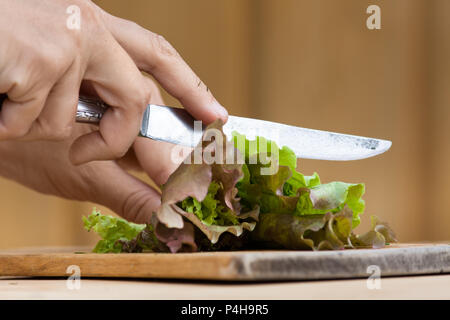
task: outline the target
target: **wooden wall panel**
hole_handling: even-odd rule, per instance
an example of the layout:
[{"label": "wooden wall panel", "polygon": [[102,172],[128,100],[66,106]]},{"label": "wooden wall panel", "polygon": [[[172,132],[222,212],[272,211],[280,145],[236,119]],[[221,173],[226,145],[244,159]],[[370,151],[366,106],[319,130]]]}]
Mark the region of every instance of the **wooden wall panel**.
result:
[{"label": "wooden wall panel", "polygon": [[424,107],[430,119],[428,128],[425,133],[428,139],[425,148],[423,171],[424,178],[422,185],[422,190],[428,199],[422,213],[427,218],[423,225],[426,229],[426,239],[435,240],[450,239],[450,109],[450,21],[449,17],[450,9],[450,1],[440,0],[432,3],[427,14],[428,31],[429,31],[427,44],[429,51],[427,56],[428,68],[428,75],[425,79],[429,92],[428,102]]},{"label": "wooden wall panel", "polygon": [[0,186],[1,198],[0,249],[19,247],[69,245],[84,245],[93,244],[97,241],[97,237],[84,231],[81,216],[89,214],[94,206],[102,209],[105,213],[110,212],[106,208],[90,203],[83,203],[65,200],[51,196],[41,194],[26,188],[14,182],[0,178]]}]

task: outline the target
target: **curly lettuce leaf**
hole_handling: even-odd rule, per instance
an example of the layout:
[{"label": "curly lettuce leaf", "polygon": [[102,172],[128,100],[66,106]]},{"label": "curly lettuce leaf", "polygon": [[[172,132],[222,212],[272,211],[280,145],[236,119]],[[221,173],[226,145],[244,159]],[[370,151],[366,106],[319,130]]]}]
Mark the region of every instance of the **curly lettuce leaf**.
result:
[{"label": "curly lettuce leaf", "polygon": [[[296,172],[297,164],[297,158],[294,152],[286,146],[284,146],[280,149],[275,142],[266,139],[262,137],[257,136],[255,140],[249,140],[243,135],[233,130],[232,137],[235,146],[245,157],[245,161],[248,166],[252,166],[250,159],[255,158],[257,163],[263,153],[266,156],[273,156],[280,167],[285,166],[289,167],[291,170],[291,176],[284,185],[283,190],[283,194],[287,196],[295,196],[299,188],[310,188],[320,184],[320,179],[317,173],[314,173],[310,176],[306,176],[297,171]],[[261,145],[266,150],[260,150]],[[244,176],[244,180],[246,177],[248,183],[248,176]]]},{"label": "curly lettuce leaf", "polygon": [[170,228],[165,225],[158,220],[156,216],[153,216],[152,223],[154,227],[154,233],[156,237],[159,242],[164,244],[168,248],[170,252],[174,253],[179,252],[194,252],[198,249],[197,245],[195,241],[195,232],[193,224],[189,222],[184,221],[182,229],[176,228]]},{"label": "curly lettuce leaf", "polygon": [[145,228],[134,238],[130,240],[117,240],[117,243],[121,245],[121,252],[131,253],[150,252],[167,252],[169,247],[171,246],[167,246],[158,239],[155,233],[154,227],[150,224],[146,224]]},{"label": "curly lettuce leaf", "polygon": [[240,214],[237,218],[239,219],[239,224],[235,225],[207,225],[202,221],[193,213],[187,212],[183,210],[183,209],[176,205],[172,205],[173,210],[183,216],[187,219],[194,225],[210,240],[212,244],[216,244],[219,240],[222,234],[227,233],[233,234],[238,237],[242,235],[245,230],[252,231],[254,230],[259,214],[259,207],[257,206],[252,210],[248,212]]},{"label": "curly lettuce leaf", "polygon": [[[297,159],[295,153],[286,146],[280,149],[274,142],[258,137],[254,140],[249,140],[243,135],[233,132],[233,140],[236,147],[244,153],[248,174],[244,174],[244,178],[237,185],[242,202],[248,206],[259,205],[262,213],[289,213],[300,216],[304,215],[325,214],[329,212],[336,213],[342,210],[346,204],[353,213],[353,228],[360,224],[360,215],[364,212],[365,204],[362,198],[365,189],[364,184],[351,184],[340,182],[333,182],[322,185],[317,172],[310,176],[305,176],[297,171]],[[278,161],[278,171],[271,175],[263,175],[260,168],[269,166],[272,164],[262,164],[259,158],[262,154],[260,147],[265,145],[268,154],[275,157],[271,161]],[[295,201],[296,206],[292,207]]]},{"label": "curly lettuce leaf", "polygon": [[[156,213],[159,221],[169,228],[183,228],[183,216],[173,208],[175,204],[190,197],[201,203],[207,197],[209,188],[212,181],[219,181],[222,187],[221,190],[218,190],[217,197],[230,209],[238,215],[240,208],[239,200],[236,198],[237,190],[234,185],[243,177],[241,154],[234,149],[232,142],[227,141],[222,129],[223,121],[217,120],[206,128],[202,139],[197,146],[188,157],[190,163],[182,163],[169,178],[162,188],[161,204]],[[227,164],[207,163],[205,156],[222,155],[224,159],[233,159],[234,164]],[[214,139],[203,139],[212,132],[220,135]],[[193,213],[196,204],[192,203],[190,206]],[[200,163],[196,163],[195,160],[200,160]],[[214,205],[210,201],[209,205]],[[222,216],[226,216],[225,212]]]},{"label": "curly lettuce leaf", "polygon": [[397,242],[394,232],[386,223],[379,222],[377,218],[372,216],[372,229],[363,235],[354,235],[352,225],[353,216],[352,212],[348,207],[344,207],[339,213],[329,213],[321,215],[311,215],[297,216],[289,214],[277,214],[269,213],[260,215],[260,219],[255,229],[250,235],[253,242],[264,248],[277,248],[299,250],[305,249],[320,250],[339,250],[349,248],[382,248],[386,243]]},{"label": "curly lettuce leaf", "polygon": [[154,215],[152,223],[146,224],[138,224],[132,223],[120,218],[102,214],[94,208],[93,213],[87,217],[82,217],[85,227],[88,231],[93,230],[102,238],[92,251],[96,253],[111,253],[162,252],[196,251],[197,247],[194,240],[194,229],[192,223],[185,223],[182,229],[172,228],[168,228],[162,225]]},{"label": "curly lettuce leaf", "polygon": [[398,241],[396,236],[394,232],[386,222],[381,222],[377,216],[371,216],[371,230],[364,234],[360,235],[356,235],[352,234],[351,239],[352,243],[357,247],[380,248],[384,247],[385,244],[393,243]]},{"label": "curly lettuce leaf", "polygon": [[349,241],[352,229],[351,227],[352,213],[347,207],[346,209],[336,214],[329,213],[322,215],[306,215],[301,217],[289,214],[262,214],[259,222],[255,230],[251,235],[253,240],[265,247],[289,249],[300,250],[304,249],[323,250],[335,250],[353,247]]},{"label": "curly lettuce leaf", "polygon": [[365,205],[365,201],[361,198],[365,190],[364,184],[351,184],[340,182],[330,182],[332,183],[322,184],[309,189],[304,189],[301,194],[297,203],[295,214],[297,215],[326,214],[327,212],[331,212],[335,213],[341,211],[346,204],[353,213],[353,229],[360,224],[360,214],[364,213]]},{"label": "curly lettuce leaf", "polygon": [[299,189],[306,188],[312,188],[321,184],[321,182],[318,174],[315,171],[312,176],[307,176],[300,173],[294,170],[292,176],[289,180],[287,180],[283,187],[283,194],[287,196],[297,196]]},{"label": "curly lettuce leaf", "polygon": [[205,198],[201,202],[191,196],[183,200],[179,206],[187,212],[195,214],[201,221],[207,225],[238,225],[239,223],[237,216],[231,211],[231,209],[221,204],[221,201],[216,198],[218,191],[222,188],[220,182],[212,181],[209,186],[208,192]]},{"label": "curly lettuce leaf", "polygon": [[82,217],[84,224],[84,226],[88,231],[93,230],[102,238],[97,244],[93,250],[93,252],[99,253],[116,252],[122,252],[122,244],[118,241],[130,241],[137,237],[138,234],[146,228],[146,224],[137,224],[129,222],[121,218],[106,215],[102,215],[99,211],[94,208],[92,213],[87,217]]},{"label": "curly lettuce leaf", "polygon": [[304,188],[311,188],[317,186],[321,184],[320,178],[316,172],[313,173],[313,175],[309,176],[304,175],[297,171],[297,159],[295,153],[288,147],[284,146],[283,148],[279,149],[279,166],[287,166],[292,170],[292,175],[286,182],[283,187],[283,194],[286,196],[296,196],[299,189]]},{"label": "curly lettuce leaf", "polygon": [[[157,213],[158,221],[168,229],[183,227],[187,220],[203,232],[208,239],[215,244],[222,233],[230,233],[239,236],[246,230],[253,231],[259,212],[259,207],[254,205],[247,208],[243,211],[238,194],[237,184],[248,172],[242,168],[244,162],[240,153],[231,142],[227,141],[222,129],[223,123],[219,120],[206,128],[203,138],[207,137],[211,132],[216,134],[215,138],[208,140],[202,139],[189,157],[194,158],[196,154],[201,163],[191,164],[183,164],[176,169],[162,189],[162,201]],[[219,163],[215,162],[209,163],[204,156],[215,156],[220,154],[226,159],[234,159],[233,163]],[[174,224],[177,220],[182,223]]]},{"label": "curly lettuce leaf", "polygon": [[177,169],[169,178],[162,188],[161,206],[157,210],[156,214],[160,222],[164,223],[169,228],[174,228],[183,229],[183,221],[182,216],[172,210],[171,205],[190,197],[196,198],[202,201],[207,194],[209,185],[212,179],[212,173],[211,166],[204,163],[194,165],[182,163]]}]

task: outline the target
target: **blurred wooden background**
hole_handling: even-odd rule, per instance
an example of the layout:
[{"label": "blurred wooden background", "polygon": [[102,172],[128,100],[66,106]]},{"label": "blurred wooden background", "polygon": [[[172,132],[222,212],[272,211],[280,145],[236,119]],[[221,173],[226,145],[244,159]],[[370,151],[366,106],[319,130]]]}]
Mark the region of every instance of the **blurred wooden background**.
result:
[{"label": "blurred wooden background", "polygon": [[[98,4],[111,13],[134,21],[168,39],[232,114],[253,117],[307,127],[389,139],[393,141],[393,148],[382,156],[355,162],[330,162],[307,160],[300,161],[301,171],[307,174],[317,171],[324,182],[335,180],[366,183],[366,212],[360,230],[368,227],[369,214],[375,214],[390,222],[402,241],[433,241],[450,239],[450,65],[450,0],[399,0],[395,1],[327,0],[136,0],[132,1],[98,0]],[[80,217],[89,213],[95,204],[74,202],[38,194],[12,182],[0,179],[1,200],[0,248],[39,245],[73,245],[92,244],[97,238],[83,230]],[[367,8],[371,3],[381,6],[381,30],[368,30],[365,25]],[[165,95],[167,104],[179,104],[172,98]]]}]

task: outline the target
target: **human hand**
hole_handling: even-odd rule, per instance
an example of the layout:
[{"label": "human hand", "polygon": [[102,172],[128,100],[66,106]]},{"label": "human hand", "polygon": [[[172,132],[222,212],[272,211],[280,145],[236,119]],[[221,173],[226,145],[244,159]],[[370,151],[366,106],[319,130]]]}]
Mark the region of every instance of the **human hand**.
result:
[{"label": "human hand", "polygon": [[[0,164],[0,175],[18,182],[39,192],[75,200],[94,202],[108,207],[118,214],[131,221],[140,223],[149,222],[151,215],[160,206],[160,196],[159,192],[130,174],[126,170],[140,171],[144,170],[158,186],[163,184],[179,164],[169,160],[171,151],[174,146],[168,143],[142,138],[138,138],[131,149],[122,158],[112,161],[95,161],[76,166],[71,163],[68,156],[70,147],[73,141],[84,134],[88,134],[97,130],[96,126],[85,124],[75,124],[71,136],[67,139],[59,141],[0,141],[0,153],[2,157]],[[150,102],[156,104],[163,104],[158,88],[151,80],[147,78],[147,88],[151,94],[152,98]]]},{"label": "human hand", "polygon": [[[8,98],[3,104],[0,114],[0,140],[18,139],[24,141],[48,139],[61,140],[71,138],[70,157],[72,163],[79,164],[94,160],[116,159],[124,155],[136,139],[144,110],[151,94],[139,70],[150,73],[169,93],[180,100],[183,105],[194,117],[207,123],[221,117],[226,122],[227,112],[215,99],[211,93],[175,50],[164,38],[128,21],[111,16],[88,0],[42,0],[38,1],[20,0],[0,1],[2,16],[0,20],[0,35],[3,43],[0,49],[0,93],[8,93]],[[82,84],[94,89],[96,95],[112,107],[105,113],[97,130],[89,130],[79,135],[80,130],[75,130],[75,116],[80,88]],[[80,10],[80,29],[67,28],[67,8],[75,4]]]}]

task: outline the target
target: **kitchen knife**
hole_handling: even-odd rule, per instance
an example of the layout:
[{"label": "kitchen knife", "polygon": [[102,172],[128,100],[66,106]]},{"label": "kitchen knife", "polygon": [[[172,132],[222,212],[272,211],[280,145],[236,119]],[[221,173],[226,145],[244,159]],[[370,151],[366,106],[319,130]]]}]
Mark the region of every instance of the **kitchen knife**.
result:
[{"label": "kitchen knife", "polygon": [[[222,128],[229,139],[233,131],[243,134],[249,139],[253,139],[257,136],[262,136],[277,143],[279,147],[286,146],[292,149],[298,158],[329,160],[354,160],[368,158],[383,153],[391,147],[391,141],[323,131],[298,127],[267,121],[233,116],[229,116],[227,123]],[[200,126],[199,130],[195,130],[195,119],[184,109],[149,104],[145,111],[139,135],[145,137],[153,139],[191,147],[195,147],[201,138],[204,127]],[[96,124],[100,122],[102,116],[106,111],[108,107],[104,102],[80,96],[77,111],[76,118],[77,122]],[[0,94],[0,109],[6,95]]]},{"label": "kitchen knife", "polygon": [[[223,126],[223,131],[230,140],[233,131],[243,134],[249,139],[253,139],[257,136],[262,136],[277,143],[279,147],[286,146],[292,149],[298,158],[329,160],[354,160],[368,158],[383,153],[391,147],[391,141],[337,133],[304,128],[267,121],[234,116],[229,116],[227,123]],[[200,140],[202,135],[201,130],[195,130],[195,120],[185,109],[149,104],[145,111],[139,135],[145,137],[153,139],[191,147],[195,147]],[[80,97],[76,118],[78,122],[98,123],[108,107],[104,102],[88,98]]]}]

